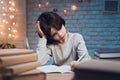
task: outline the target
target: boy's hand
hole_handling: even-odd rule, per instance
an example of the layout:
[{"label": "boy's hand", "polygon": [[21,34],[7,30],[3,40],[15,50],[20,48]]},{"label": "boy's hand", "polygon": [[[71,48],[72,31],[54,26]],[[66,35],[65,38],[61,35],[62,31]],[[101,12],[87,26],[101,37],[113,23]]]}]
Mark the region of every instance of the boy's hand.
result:
[{"label": "boy's hand", "polygon": [[80,62],[76,61],[72,61],[70,64],[72,70],[74,68],[75,66],[76,65]]},{"label": "boy's hand", "polygon": [[46,38],[45,34],[43,32],[40,27],[40,21],[37,21],[36,26],[36,28],[39,34],[42,38]]}]

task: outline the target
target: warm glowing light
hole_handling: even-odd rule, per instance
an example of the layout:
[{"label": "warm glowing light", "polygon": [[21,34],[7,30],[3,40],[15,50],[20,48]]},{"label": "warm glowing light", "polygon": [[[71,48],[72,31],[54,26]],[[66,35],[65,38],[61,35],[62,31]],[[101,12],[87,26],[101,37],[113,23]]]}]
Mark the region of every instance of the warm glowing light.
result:
[{"label": "warm glowing light", "polygon": [[77,6],[76,5],[72,5],[71,8],[72,11],[76,11],[77,10]]},{"label": "warm glowing light", "polygon": [[9,18],[12,19],[16,16],[13,15],[10,15]]},{"label": "warm glowing light", "polygon": [[13,3],[11,2],[13,1],[9,1],[9,4]]},{"label": "warm glowing light", "polygon": [[68,15],[68,11],[66,10],[64,10],[63,13],[64,15]]},{"label": "warm glowing light", "polygon": [[6,24],[8,24],[8,21],[4,19],[1,21]]},{"label": "warm glowing light", "polygon": [[3,13],[2,16],[6,16],[6,13]]},{"label": "warm glowing light", "polygon": [[50,3],[47,1],[45,4],[46,7],[50,7]]},{"label": "warm glowing light", "polygon": [[8,30],[11,30],[11,28],[8,28]]},{"label": "warm glowing light", "polygon": [[15,10],[15,8],[11,7],[8,9],[12,12],[16,11]]},{"label": "warm glowing light", "polygon": [[13,6],[15,6],[15,3],[11,1],[9,1],[9,5],[10,4]]},{"label": "warm glowing light", "polygon": [[1,1],[0,3],[3,4],[5,2]]},{"label": "warm glowing light", "polygon": [[2,22],[5,23],[6,21],[7,20],[3,19]]},{"label": "warm glowing light", "polygon": [[1,21],[6,24],[8,24],[8,21],[4,19]]},{"label": "warm glowing light", "polygon": [[[1,22],[4,23],[1,27],[0,25],[1,29],[0,27],[0,35],[3,36],[3,34],[7,35],[8,37],[12,39],[12,38],[16,38],[16,35],[15,35],[17,31],[15,28],[16,23],[15,22],[15,16],[16,18],[15,13],[16,10],[15,3],[13,0],[10,0],[6,1],[6,3],[5,0],[0,0],[1,7],[2,11],[1,13],[2,17]],[[6,39],[7,39],[7,37],[3,38]],[[5,29],[7,30],[2,30]],[[4,1],[5,3],[4,5]]]},{"label": "warm glowing light", "polygon": [[18,30],[13,30],[14,33],[18,32],[16,31]]},{"label": "warm glowing light", "polygon": [[0,35],[3,35],[3,32],[0,32]]},{"label": "warm glowing light", "polygon": [[4,10],[5,8],[3,5],[2,9]]},{"label": "warm glowing light", "polygon": [[14,22],[11,24],[15,25],[17,23]]},{"label": "warm glowing light", "polygon": [[12,37],[12,34],[8,34],[8,37]]},{"label": "warm glowing light", "polygon": [[40,2],[38,5],[39,10],[40,9],[42,9],[42,4]]}]

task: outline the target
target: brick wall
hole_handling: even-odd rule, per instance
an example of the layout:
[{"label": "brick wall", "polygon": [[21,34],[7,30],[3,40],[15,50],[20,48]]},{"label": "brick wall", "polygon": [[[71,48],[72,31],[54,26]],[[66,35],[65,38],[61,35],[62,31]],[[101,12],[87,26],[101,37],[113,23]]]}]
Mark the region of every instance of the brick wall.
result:
[{"label": "brick wall", "polygon": [[[106,0],[91,0],[91,2],[85,2],[88,0],[84,0],[82,1],[84,2],[80,3],[76,0],[47,0],[50,2],[51,6],[48,8],[44,7],[46,6],[44,5],[46,0],[27,0],[27,34],[29,43],[31,48],[34,49],[35,49],[37,42],[38,36],[35,32],[35,24],[36,20],[41,13],[45,11],[53,11],[53,8],[57,8],[58,10],[58,14],[60,14],[66,21],[66,29],[71,32],[77,32],[83,35],[87,47],[90,55],[93,56],[94,50],[102,48],[120,48],[120,16],[119,11],[120,13],[120,8],[118,9],[118,14],[113,14],[109,13],[105,14],[104,7],[104,1]],[[71,11],[70,7],[74,4],[77,5],[78,9],[76,12]],[[40,11],[37,7],[37,6],[40,1],[44,6]],[[66,9],[70,12],[69,13],[67,16],[63,15],[63,10]],[[117,7],[120,7],[120,1],[120,0],[118,0],[119,2],[119,6]]]}]

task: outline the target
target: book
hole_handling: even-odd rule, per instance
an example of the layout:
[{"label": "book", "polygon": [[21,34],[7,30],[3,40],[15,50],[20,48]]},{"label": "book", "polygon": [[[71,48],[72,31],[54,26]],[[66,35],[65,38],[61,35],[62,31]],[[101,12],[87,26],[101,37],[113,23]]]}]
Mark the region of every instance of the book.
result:
[{"label": "book", "polygon": [[12,70],[11,69],[1,68],[0,71],[0,80],[12,80]]},{"label": "book", "polygon": [[101,49],[99,50],[95,50],[95,51],[94,55],[99,58],[120,58],[120,49]]},{"label": "book", "polygon": [[0,49],[0,57],[13,55],[18,55],[29,54],[33,53],[33,50],[29,49]]},{"label": "book", "polygon": [[0,70],[3,66],[2,65],[2,60],[0,58]]},{"label": "book", "polygon": [[37,55],[38,54],[35,53],[31,54],[19,55],[20,56],[17,55],[13,56],[15,55],[11,56],[8,56],[0,57],[1,65],[4,67],[13,65],[25,63],[30,62],[37,61]]},{"label": "book", "polygon": [[13,74],[17,74],[27,71],[34,69],[39,66],[41,66],[41,63],[38,61],[34,62],[31,62],[22,64],[14,65],[6,67],[8,69],[12,69],[13,70]]},{"label": "book", "polygon": [[80,64],[76,65],[73,71],[74,71],[74,76],[73,80],[120,80],[120,76],[119,78],[120,74],[120,62],[119,61],[107,60],[100,60],[102,59],[97,60],[93,59],[94,60],[87,61],[83,63],[78,63]]},{"label": "book", "polygon": [[17,75],[14,75],[12,78],[12,80],[46,80],[46,74],[35,69],[21,73]]},{"label": "book", "polygon": [[37,71],[38,70],[45,73],[59,73],[57,72],[62,73],[67,73],[72,72],[71,69],[72,68],[68,65],[56,66],[58,65],[45,65],[43,66],[37,67]]}]

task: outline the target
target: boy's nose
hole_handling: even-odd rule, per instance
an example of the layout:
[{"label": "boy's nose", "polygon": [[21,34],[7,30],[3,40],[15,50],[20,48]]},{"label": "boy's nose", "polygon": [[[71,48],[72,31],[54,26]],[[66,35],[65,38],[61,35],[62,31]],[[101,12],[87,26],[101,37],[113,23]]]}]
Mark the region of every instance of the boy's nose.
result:
[{"label": "boy's nose", "polygon": [[62,36],[62,32],[58,32],[58,35],[61,36]]}]

